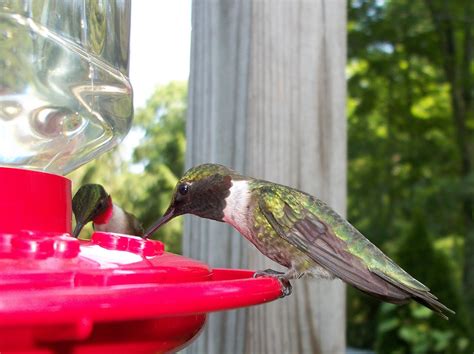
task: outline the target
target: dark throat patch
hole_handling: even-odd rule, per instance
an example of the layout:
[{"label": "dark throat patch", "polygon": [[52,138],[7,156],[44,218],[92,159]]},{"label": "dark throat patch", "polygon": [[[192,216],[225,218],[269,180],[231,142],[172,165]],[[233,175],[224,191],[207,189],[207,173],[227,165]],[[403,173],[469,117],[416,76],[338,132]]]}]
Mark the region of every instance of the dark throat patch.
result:
[{"label": "dark throat patch", "polygon": [[216,174],[195,182],[191,185],[193,190],[192,195],[192,199],[189,206],[191,210],[187,211],[190,213],[202,217],[222,221],[226,204],[225,200],[230,194],[230,189],[232,185],[232,177],[229,175],[222,175]]}]

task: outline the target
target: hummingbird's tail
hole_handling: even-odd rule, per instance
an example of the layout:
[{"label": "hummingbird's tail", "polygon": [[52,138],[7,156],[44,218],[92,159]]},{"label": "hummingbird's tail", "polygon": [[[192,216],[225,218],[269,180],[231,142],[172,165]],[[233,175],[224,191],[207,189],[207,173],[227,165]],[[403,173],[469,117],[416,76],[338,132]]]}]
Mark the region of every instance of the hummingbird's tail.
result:
[{"label": "hummingbird's tail", "polygon": [[423,289],[410,287],[400,282],[395,281],[382,272],[374,270],[374,273],[378,276],[386,281],[400,290],[401,293],[399,298],[384,297],[383,295],[378,294],[377,297],[385,301],[397,304],[405,303],[412,299],[417,302],[430,309],[445,319],[448,319],[446,313],[455,314],[455,312],[447,307],[439,301],[436,296],[431,293],[427,287]]}]

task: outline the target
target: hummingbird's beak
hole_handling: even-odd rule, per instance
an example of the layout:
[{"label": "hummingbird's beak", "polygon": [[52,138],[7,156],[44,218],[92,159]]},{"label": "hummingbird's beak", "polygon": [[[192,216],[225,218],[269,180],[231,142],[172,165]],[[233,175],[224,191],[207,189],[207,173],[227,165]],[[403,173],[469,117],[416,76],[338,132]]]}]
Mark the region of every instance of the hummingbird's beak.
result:
[{"label": "hummingbird's beak", "polygon": [[162,217],[157,220],[152,226],[148,228],[144,234],[143,238],[145,239],[152,235],[155,231],[156,230],[165,224],[169,221],[176,216],[174,208],[171,207],[167,209],[167,210]]},{"label": "hummingbird's beak", "polygon": [[80,232],[84,226],[85,224],[81,222],[77,222],[73,232],[73,237],[78,238],[78,235],[79,237]]}]

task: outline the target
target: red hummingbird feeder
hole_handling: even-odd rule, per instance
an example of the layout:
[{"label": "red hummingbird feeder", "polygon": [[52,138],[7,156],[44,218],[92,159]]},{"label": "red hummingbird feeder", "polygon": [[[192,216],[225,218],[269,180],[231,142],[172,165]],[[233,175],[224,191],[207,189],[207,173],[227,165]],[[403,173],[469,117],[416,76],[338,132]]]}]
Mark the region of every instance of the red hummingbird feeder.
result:
[{"label": "red hummingbird feeder", "polygon": [[191,342],[205,325],[208,313],[264,303],[278,298],[283,293],[279,281],[272,278],[252,278],[253,272],[245,270],[213,269],[201,262],[165,252],[163,243],[134,236],[95,232],[90,241],[79,241],[71,236],[71,181],[62,176],[117,144],[130,130],[133,115],[131,86],[128,80],[128,53],[130,18],[130,1],[100,2],[87,0],[79,2],[46,2],[39,7],[29,0],[9,2],[0,8],[3,40],[12,41],[0,55],[0,65],[4,70],[0,76],[0,167],[0,201],[0,352],[52,353],[56,352],[97,353],[133,352],[150,353],[177,351]]},{"label": "red hummingbird feeder", "polygon": [[90,241],[80,241],[70,236],[71,228],[71,188],[69,180],[59,175],[13,168],[0,168],[0,280],[0,351],[54,352],[58,350],[72,350],[76,353],[114,353],[119,351],[151,353],[175,351],[189,343],[204,326],[208,312],[232,309],[259,304],[276,299],[282,294],[279,281],[271,278],[252,278],[253,272],[245,270],[213,269],[201,262],[166,252],[162,243],[133,236],[99,232],[95,232]]}]

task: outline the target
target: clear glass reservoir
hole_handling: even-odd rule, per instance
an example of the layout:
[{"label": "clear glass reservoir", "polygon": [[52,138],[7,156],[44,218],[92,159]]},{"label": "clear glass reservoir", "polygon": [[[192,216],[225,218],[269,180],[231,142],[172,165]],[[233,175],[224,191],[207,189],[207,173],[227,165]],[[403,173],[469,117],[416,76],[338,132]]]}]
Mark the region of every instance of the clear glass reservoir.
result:
[{"label": "clear glass reservoir", "polygon": [[128,77],[130,14],[130,2],[126,0],[0,0],[0,165],[40,170],[60,174],[66,174],[81,165],[116,145],[129,131],[133,115],[132,90]]}]

